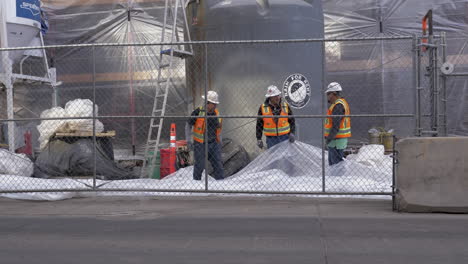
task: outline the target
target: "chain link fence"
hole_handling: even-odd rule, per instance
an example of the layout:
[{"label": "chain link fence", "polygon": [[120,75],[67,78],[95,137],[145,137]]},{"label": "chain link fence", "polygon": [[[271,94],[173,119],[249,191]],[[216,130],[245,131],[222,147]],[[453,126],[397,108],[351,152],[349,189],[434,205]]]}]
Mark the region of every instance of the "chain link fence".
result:
[{"label": "chain link fence", "polygon": [[[398,38],[266,41],[200,42],[184,43],[185,48],[194,52],[189,56],[160,56],[162,51],[176,47],[165,44],[137,45],[76,45],[47,47],[48,66],[56,69],[57,82],[21,76],[50,76],[40,56],[26,64],[11,59],[8,54],[21,49],[2,49],[2,67],[12,64],[12,71],[2,70],[1,112],[2,134],[0,193],[29,192],[97,191],[120,192],[200,192],[278,194],[335,194],[392,195],[392,152],[393,136],[403,138],[415,134],[416,104],[414,38]],[[349,104],[352,136],[335,148],[343,150],[345,160],[330,167],[328,157],[330,148],[324,134],[324,123],[329,105],[325,91],[330,82],[339,82],[343,89],[342,95]],[[277,86],[282,102],[288,102],[289,109],[277,108],[288,117],[273,117],[274,122],[287,121],[290,133],[266,139],[265,125],[270,117],[263,115],[262,107],[276,108],[266,96],[269,85]],[[218,93],[218,117],[196,109],[210,109],[208,90]],[[191,144],[196,123],[201,124],[204,142]],[[150,130],[159,137],[157,148],[147,140]],[[158,115],[154,110],[154,101],[165,108]],[[171,142],[171,124],[175,124],[175,142]],[[162,119],[161,133],[153,126]],[[161,96],[167,87],[167,98]],[[218,138],[215,129],[222,130]],[[194,162],[198,172],[194,174]]]},{"label": "chain link fence", "polygon": [[456,37],[446,37],[442,34],[443,38],[440,42],[439,60],[439,65],[443,66],[447,62],[454,66],[452,72],[447,74],[442,74],[440,79],[441,85],[441,100],[440,107],[443,114],[441,124],[447,135],[451,135],[468,136],[468,117],[466,114],[468,110],[468,106],[466,102],[468,101],[468,58],[466,55],[466,49],[468,42],[466,38]]}]

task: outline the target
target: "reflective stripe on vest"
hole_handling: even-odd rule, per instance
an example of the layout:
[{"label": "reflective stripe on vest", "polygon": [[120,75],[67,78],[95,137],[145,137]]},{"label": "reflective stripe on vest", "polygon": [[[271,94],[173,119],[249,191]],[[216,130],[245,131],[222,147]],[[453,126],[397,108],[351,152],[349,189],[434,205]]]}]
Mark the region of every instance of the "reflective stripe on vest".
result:
[{"label": "reflective stripe on vest", "polygon": [[[194,141],[196,141],[200,143],[204,143],[205,123],[205,118],[197,118],[193,128],[193,137]],[[220,136],[222,128],[222,118],[218,118],[219,124],[220,122],[220,127],[216,129],[216,138],[217,142],[220,142]],[[199,107],[200,110],[198,116],[200,117],[204,117],[205,115],[205,110],[203,110],[203,107]],[[218,109],[215,109],[215,115],[219,117],[219,113]]]},{"label": "reflective stripe on vest", "polygon": [[[290,127],[288,119],[288,104],[285,102],[281,104],[281,111],[280,116],[284,117],[278,118],[278,124],[274,123],[274,118],[270,117],[263,117],[263,132],[265,136],[279,136],[284,135],[290,133]],[[271,107],[267,104],[262,104],[262,116],[273,116]]]},{"label": "reflective stripe on vest", "polygon": [[[343,117],[343,118],[340,123],[339,130],[335,138],[347,138],[351,137],[351,124],[350,117]],[[340,98],[335,101],[335,103],[330,106],[328,110],[327,115],[332,115],[333,110],[336,105],[338,104],[342,104],[345,110],[345,115],[350,115],[350,110],[349,105],[345,99],[344,98]],[[324,135],[327,136],[329,135],[333,125],[332,123],[333,121],[331,117],[329,117],[325,119],[324,129],[325,127]]]}]

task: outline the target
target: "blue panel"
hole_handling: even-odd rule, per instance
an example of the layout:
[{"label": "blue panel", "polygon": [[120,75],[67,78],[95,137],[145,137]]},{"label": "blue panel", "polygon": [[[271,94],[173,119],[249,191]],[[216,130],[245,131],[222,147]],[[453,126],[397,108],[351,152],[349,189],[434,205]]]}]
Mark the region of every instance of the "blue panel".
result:
[{"label": "blue panel", "polygon": [[40,22],[41,22],[40,8],[40,0],[16,0],[16,16],[18,17],[35,20],[35,21]]}]

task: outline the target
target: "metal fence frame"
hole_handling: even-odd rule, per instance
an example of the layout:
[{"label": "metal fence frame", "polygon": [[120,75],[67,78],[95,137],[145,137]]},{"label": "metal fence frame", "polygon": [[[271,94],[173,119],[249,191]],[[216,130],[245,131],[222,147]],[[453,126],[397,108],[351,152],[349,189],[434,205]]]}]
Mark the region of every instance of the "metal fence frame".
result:
[{"label": "metal fence frame", "polygon": [[[205,178],[205,190],[193,189],[186,189],[182,190],[168,189],[126,188],[121,189],[105,188],[105,185],[101,186],[97,185],[96,165],[96,122],[97,118],[93,113],[93,117],[59,118],[34,118],[2,119],[0,122],[27,121],[89,119],[93,120],[94,171],[93,178],[93,185],[82,189],[44,189],[4,190],[0,190],[0,193],[18,193],[41,192],[94,192],[98,191],[107,192],[152,192],[165,193],[169,192],[186,193],[216,193],[239,194],[274,194],[307,195],[385,195],[394,196],[395,188],[395,168],[393,168],[392,183],[392,191],[388,192],[328,192],[326,187],[325,166],[325,142],[322,135],[322,191],[318,192],[271,191],[221,190],[210,190],[206,176]],[[95,49],[98,47],[117,47],[140,46],[168,46],[194,44],[203,45],[206,51],[207,46],[213,44],[260,44],[299,43],[318,42],[322,43],[322,52],[325,54],[325,43],[336,41],[397,40],[408,40],[413,42],[414,48],[413,64],[415,72],[420,72],[421,63],[418,58],[420,57],[418,49],[419,43],[417,37],[400,36],[400,37],[360,38],[309,39],[272,40],[232,41],[213,41],[166,43],[128,43],[116,44],[112,43],[92,44],[60,45],[37,47],[28,47],[0,49],[0,52],[19,50],[44,49],[57,48],[87,47],[92,49],[93,63],[93,97],[95,102],[96,96],[96,90]],[[420,119],[420,96],[418,95],[416,99],[415,113],[401,114],[387,114],[349,115],[349,117],[360,118],[375,117],[386,118],[384,117],[414,118],[416,121],[416,131],[420,131],[419,121]],[[107,119],[134,118],[144,119],[159,118],[156,116],[98,116]],[[308,118],[323,119],[329,117],[326,115],[294,115],[295,118]],[[260,116],[249,116],[221,115],[222,118],[257,118]],[[419,91],[419,81],[420,75],[414,75],[414,81],[415,89]],[[162,118],[185,119],[189,116],[162,116]],[[323,70],[322,82],[324,87],[325,71]],[[325,55],[321,64],[326,68]],[[396,165],[395,155],[393,155],[393,164]],[[205,148],[205,158],[209,157]],[[209,162],[205,162],[205,169],[208,163]],[[202,118],[211,118],[206,116]],[[325,91],[325,87],[321,88]]]}]

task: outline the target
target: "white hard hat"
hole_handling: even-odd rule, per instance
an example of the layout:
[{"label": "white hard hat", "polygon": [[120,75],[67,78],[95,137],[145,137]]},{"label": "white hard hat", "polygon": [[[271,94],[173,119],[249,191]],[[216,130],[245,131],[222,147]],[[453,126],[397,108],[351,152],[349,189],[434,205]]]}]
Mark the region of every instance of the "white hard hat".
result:
[{"label": "white hard hat", "polygon": [[[207,94],[207,101],[212,103],[215,104],[219,104],[218,94],[214,91],[208,91]],[[201,96],[203,100],[204,98],[205,100],[205,96]]]},{"label": "white hard hat", "polygon": [[281,91],[276,87],[278,86],[271,85],[267,88],[267,92],[265,96],[268,98],[269,97],[271,97],[281,95]]},{"label": "white hard hat", "polygon": [[329,84],[326,91],[325,92],[325,93],[334,92],[341,92],[342,90],[342,88],[340,84],[336,82],[333,82]]}]

